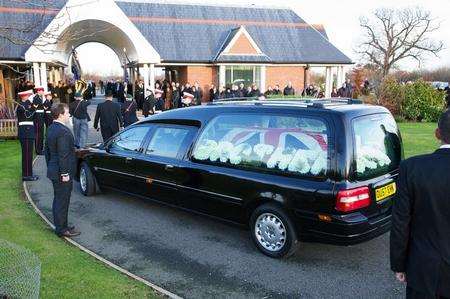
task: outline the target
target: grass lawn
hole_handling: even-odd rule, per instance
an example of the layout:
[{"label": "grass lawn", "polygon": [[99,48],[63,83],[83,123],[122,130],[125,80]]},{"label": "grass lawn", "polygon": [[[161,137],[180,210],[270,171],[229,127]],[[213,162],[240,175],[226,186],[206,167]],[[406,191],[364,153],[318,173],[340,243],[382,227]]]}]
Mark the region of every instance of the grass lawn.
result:
[{"label": "grass lawn", "polygon": [[104,265],[92,257],[61,240],[49,229],[24,198],[21,179],[20,146],[17,141],[0,142],[0,238],[20,245],[32,251],[39,257],[42,264],[41,273],[41,298],[153,298],[157,297],[153,290]]},{"label": "grass lawn", "polygon": [[439,143],[434,136],[434,132],[437,126],[437,123],[398,123],[402,136],[404,148],[405,158],[417,155],[426,153],[430,153],[434,151],[439,147]]}]

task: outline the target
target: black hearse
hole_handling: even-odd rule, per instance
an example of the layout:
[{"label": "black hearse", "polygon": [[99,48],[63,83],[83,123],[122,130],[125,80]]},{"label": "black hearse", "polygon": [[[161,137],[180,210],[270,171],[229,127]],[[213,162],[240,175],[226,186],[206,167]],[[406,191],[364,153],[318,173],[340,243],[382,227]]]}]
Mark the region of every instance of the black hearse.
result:
[{"label": "black hearse", "polygon": [[149,117],[123,130],[104,143],[79,151],[79,174],[81,190],[87,197],[102,188],[110,188],[248,226],[253,240],[260,251],[271,257],[288,256],[294,252],[300,240],[349,245],[372,239],[388,231],[390,227],[392,201],[395,195],[399,163],[403,156],[401,137],[395,121],[387,109],[348,99],[327,99],[329,100],[249,101],[220,101],[209,105],[173,110]]}]

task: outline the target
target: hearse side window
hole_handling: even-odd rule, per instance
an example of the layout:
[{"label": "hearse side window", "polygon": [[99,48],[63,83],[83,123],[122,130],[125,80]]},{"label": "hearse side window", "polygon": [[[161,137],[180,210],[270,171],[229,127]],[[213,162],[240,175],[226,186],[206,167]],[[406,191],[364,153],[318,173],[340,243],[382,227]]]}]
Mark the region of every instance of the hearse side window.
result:
[{"label": "hearse side window", "polygon": [[138,126],[125,130],[114,138],[114,139],[109,145],[109,150],[132,151],[137,151],[140,147],[143,140],[149,130],[149,126]]},{"label": "hearse side window", "polygon": [[193,159],[210,163],[219,163],[234,166],[255,168],[270,171],[274,171],[312,176],[319,176],[325,174],[328,166],[328,132],[325,122],[317,118],[292,116],[245,114],[232,114],[218,116],[209,123],[202,133],[193,151]]},{"label": "hearse side window", "polygon": [[158,127],[154,132],[153,136],[146,150],[145,149],[145,154],[166,157],[175,159],[182,145],[184,140],[189,133],[189,129],[185,128],[177,127]]},{"label": "hearse side window", "polygon": [[376,114],[357,118],[353,120],[354,144],[356,171],[356,178],[359,180],[367,180],[379,176],[396,169],[399,165],[401,160],[401,143],[396,123],[392,116],[388,114]]}]

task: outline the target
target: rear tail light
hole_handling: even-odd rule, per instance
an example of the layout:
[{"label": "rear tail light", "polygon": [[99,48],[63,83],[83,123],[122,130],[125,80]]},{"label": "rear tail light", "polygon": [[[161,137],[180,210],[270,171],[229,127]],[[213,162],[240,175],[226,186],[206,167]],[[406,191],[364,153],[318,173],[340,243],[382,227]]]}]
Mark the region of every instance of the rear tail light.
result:
[{"label": "rear tail light", "polygon": [[343,212],[348,212],[363,208],[369,206],[371,202],[370,191],[368,187],[363,187],[354,189],[346,190],[342,190],[338,192],[336,204],[336,210]]}]

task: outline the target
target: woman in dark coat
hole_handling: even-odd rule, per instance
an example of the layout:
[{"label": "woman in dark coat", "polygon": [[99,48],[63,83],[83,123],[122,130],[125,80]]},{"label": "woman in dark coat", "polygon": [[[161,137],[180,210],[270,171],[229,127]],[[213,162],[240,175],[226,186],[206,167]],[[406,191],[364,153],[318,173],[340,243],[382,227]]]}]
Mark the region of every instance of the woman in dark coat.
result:
[{"label": "woman in dark coat", "polygon": [[132,96],[128,94],[124,103],[121,103],[121,111],[124,123],[124,127],[126,127],[138,121],[137,114],[136,115],[137,106],[136,102],[133,100]]},{"label": "woman in dark coat", "polygon": [[154,114],[154,109],[156,101],[154,95],[152,91],[148,91],[151,93],[144,99],[143,106],[143,110],[142,108],[143,114],[146,118],[147,117],[150,115]]}]

